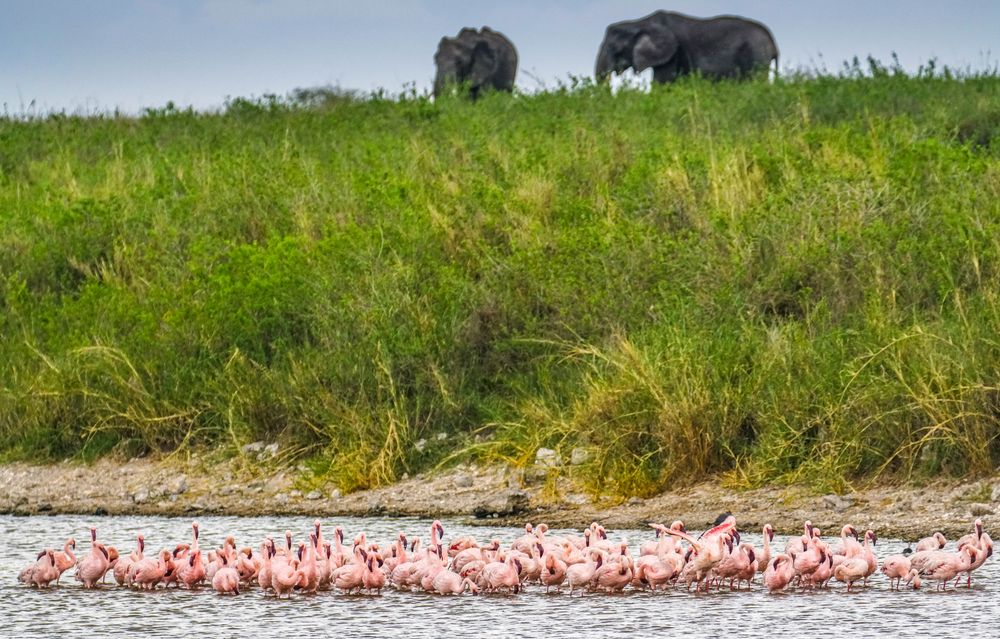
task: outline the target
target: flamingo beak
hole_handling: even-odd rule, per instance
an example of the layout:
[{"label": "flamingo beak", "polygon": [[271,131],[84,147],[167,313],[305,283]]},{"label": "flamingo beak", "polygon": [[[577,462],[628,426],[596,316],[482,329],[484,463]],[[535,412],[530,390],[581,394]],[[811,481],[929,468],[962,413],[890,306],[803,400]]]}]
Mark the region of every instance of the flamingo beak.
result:
[{"label": "flamingo beak", "polygon": [[753,549],[748,549],[748,556],[749,560],[752,564],[756,559],[755,553],[754,553]]},{"label": "flamingo beak", "polygon": [[336,536],[340,542],[341,543],[343,543],[344,537],[343,531],[342,530],[338,528],[336,531]]},{"label": "flamingo beak", "polygon": [[773,541],[774,539],[774,533],[773,528],[768,527],[768,533],[769,541]]},{"label": "flamingo beak", "polygon": [[404,534],[400,534],[400,539],[404,547],[405,547],[407,543],[407,539],[405,535]]},{"label": "flamingo beak", "polygon": [[739,544],[741,540],[741,537],[739,531],[734,529],[734,533],[735,543]]},{"label": "flamingo beak", "polygon": [[986,556],[987,558],[991,557],[993,553],[993,547],[994,546],[990,545],[987,547]]},{"label": "flamingo beak", "polygon": [[518,573],[522,572],[522,565],[520,561],[516,558],[515,557],[514,562],[516,566]]},{"label": "flamingo beak", "polygon": [[859,535],[856,529],[852,526],[851,527],[850,532],[855,539],[855,540],[859,540]]},{"label": "flamingo beak", "polygon": [[444,535],[444,530],[443,526],[439,523],[437,525],[438,536],[443,537]]}]

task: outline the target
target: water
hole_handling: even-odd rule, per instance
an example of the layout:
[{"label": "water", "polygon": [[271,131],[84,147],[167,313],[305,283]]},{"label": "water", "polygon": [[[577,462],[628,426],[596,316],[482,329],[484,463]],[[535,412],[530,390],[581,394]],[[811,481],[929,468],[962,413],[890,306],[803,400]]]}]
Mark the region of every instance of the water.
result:
[{"label": "water", "polygon": [[[994,556],[976,573],[973,588],[939,593],[930,585],[919,591],[890,592],[886,579],[877,573],[866,591],[848,594],[839,582],[826,592],[767,594],[758,579],[753,591],[692,594],[681,589],[658,593],[628,592],[621,594],[548,594],[535,585],[518,595],[442,596],[386,590],[382,596],[333,594],[301,595],[278,601],[253,589],[236,597],[222,597],[211,591],[160,590],[148,593],[107,586],[97,591],[84,591],[67,571],[60,586],[44,592],[16,584],[17,573],[44,547],[60,547],[67,537],[76,536],[80,555],[89,552],[89,525],[97,526],[100,540],[130,552],[138,532],[145,534],[147,553],[190,538],[190,520],[158,517],[0,517],[0,637],[100,636],[107,637],[172,636],[240,637],[342,636],[347,637],[444,637],[472,635],[491,638],[555,636],[589,637],[686,636],[844,637],[858,632],[864,636],[918,633],[925,636],[995,637],[999,608],[1000,570]],[[265,535],[280,539],[287,528],[295,532],[297,542],[311,529],[311,517],[232,518],[200,517],[203,550],[220,544],[225,534],[235,534],[238,543],[255,546]],[[363,529],[371,542],[388,543],[399,531],[427,538],[430,521],[415,519],[337,519],[324,520],[324,536],[331,539],[333,526],[342,525],[348,539]],[[523,532],[518,529],[471,527],[445,521],[446,540],[466,533],[484,541],[496,536],[508,543]],[[608,531],[612,539],[627,538],[633,548],[653,537],[652,531]],[[880,558],[903,549],[903,543],[880,539],[876,550]],[[759,547],[760,535],[746,534],[743,539]],[[786,539],[776,536],[775,545],[783,549]]]}]

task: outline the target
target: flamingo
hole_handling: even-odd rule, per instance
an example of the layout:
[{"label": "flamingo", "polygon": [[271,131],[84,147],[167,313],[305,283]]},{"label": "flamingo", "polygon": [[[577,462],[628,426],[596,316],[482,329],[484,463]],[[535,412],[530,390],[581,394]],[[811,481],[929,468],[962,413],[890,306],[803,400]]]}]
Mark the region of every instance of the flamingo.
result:
[{"label": "flamingo", "polygon": [[77,567],[76,578],[83,582],[84,588],[89,589],[94,588],[105,575],[110,564],[110,559],[106,548],[101,543],[97,542],[96,528],[91,527],[91,546],[90,553],[78,562]]},{"label": "flamingo", "polygon": [[541,548],[539,552],[543,554],[542,567],[539,578],[541,582],[546,588],[546,592],[549,592],[550,587],[555,586],[557,593],[566,578],[567,564],[561,560],[553,552],[544,552]]},{"label": "flamingo", "polygon": [[239,595],[240,575],[236,568],[230,561],[230,553],[225,552],[219,554],[221,565],[216,571],[212,579],[212,586],[214,590],[220,594],[228,594]]},{"label": "flamingo", "polygon": [[931,536],[924,538],[917,542],[915,549],[918,552],[928,550],[943,550],[947,542],[946,537],[940,532],[936,532]]},{"label": "flamingo", "polygon": [[758,571],[762,573],[766,570],[772,556],[771,543],[774,537],[773,527],[769,524],[765,524],[762,530],[763,546],[761,550],[755,554],[758,562]]},{"label": "flamingo", "polygon": [[480,577],[486,585],[486,589],[494,592],[502,589],[509,593],[517,593],[520,589],[519,573],[521,568],[519,560],[513,556],[508,556],[505,561],[494,561],[485,565],[481,572]]},{"label": "flamingo", "polygon": [[[982,566],[988,558],[992,556],[993,552],[993,543],[991,538],[988,533],[983,532],[980,536],[978,544],[972,544],[977,550],[976,557],[966,572],[967,576],[967,587],[971,588],[971,576],[972,572]],[[960,550],[965,546],[959,546]]]},{"label": "flamingo", "polygon": [[144,558],[144,538],[142,534],[138,534],[136,540],[136,549],[126,557],[120,557],[116,563],[113,570],[114,578],[119,586],[127,585],[130,586],[129,574],[131,570],[132,565]]},{"label": "flamingo", "polygon": [[444,595],[458,595],[464,593],[467,589],[474,595],[479,593],[479,587],[468,577],[464,577],[450,570],[441,570],[435,577],[433,581],[433,590],[438,593]]},{"label": "flamingo", "polygon": [[380,594],[386,582],[386,576],[379,564],[383,561],[377,553],[370,553],[366,563],[366,569],[362,577],[362,582],[365,589],[370,593],[373,591]]},{"label": "flamingo", "polygon": [[290,597],[290,593],[298,583],[300,579],[300,574],[297,569],[298,565],[298,558],[292,557],[285,561],[272,563],[272,578],[271,587],[279,599],[283,595]]},{"label": "flamingo", "polygon": [[60,575],[54,550],[46,549],[41,552],[37,557],[35,562],[20,572],[18,579],[20,582],[40,589],[49,587],[52,581],[56,581]]},{"label": "flamingo", "polygon": [[[954,578],[960,573],[965,571],[976,560],[977,552],[971,545],[966,545],[957,553],[950,553],[942,551],[929,551],[928,555],[922,558],[918,572],[919,576],[938,581],[938,589],[946,590],[948,581]],[[912,566],[916,558],[911,558]]]},{"label": "flamingo", "polygon": [[[883,561],[880,571],[889,578],[891,590],[899,590],[899,586],[901,581],[909,576],[911,569],[911,559],[901,554],[887,556]],[[897,581],[893,585],[893,579]]]},{"label": "flamingo", "polygon": [[603,555],[595,549],[590,549],[588,552],[588,559],[584,562],[571,565],[567,567],[565,582],[569,585],[571,595],[575,587],[580,587],[589,586],[596,572],[603,565]]},{"label": "flamingo", "polygon": [[764,584],[771,593],[785,589],[793,577],[795,572],[792,557],[783,553],[779,553],[775,557],[768,565],[763,577]]},{"label": "flamingo", "polygon": [[864,579],[868,570],[868,561],[863,557],[848,557],[835,568],[834,573],[834,577],[839,581],[847,583],[847,591],[851,592],[852,587],[855,582]]},{"label": "flamingo", "polygon": [[195,550],[191,552],[179,562],[176,568],[177,584],[187,589],[191,589],[205,579],[205,567],[202,561],[201,550]]},{"label": "flamingo", "polygon": [[140,589],[151,590],[155,589],[156,585],[163,579],[167,571],[167,562],[171,556],[170,550],[163,550],[157,554],[155,558],[145,558],[133,564],[130,570],[130,582]]},{"label": "flamingo", "polygon": [[58,585],[62,574],[70,568],[76,566],[77,559],[74,553],[76,546],[76,542],[74,538],[69,538],[65,543],[62,551],[58,551],[54,552],[54,558],[55,566],[59,573],[56,579],[56,585]]}]

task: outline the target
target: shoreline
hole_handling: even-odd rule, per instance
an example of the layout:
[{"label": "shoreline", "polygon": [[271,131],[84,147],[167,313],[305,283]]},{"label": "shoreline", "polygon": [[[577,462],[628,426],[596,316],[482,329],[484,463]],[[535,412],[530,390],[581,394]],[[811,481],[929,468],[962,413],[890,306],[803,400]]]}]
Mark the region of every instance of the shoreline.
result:
[{"label": "shoreline", "polygon": [[461,465],[448,470],[405,479],[393,485],[344,495],[326,486],[309,486],[302,468],[286,467],[249,471],[236,459],[208,466],[198,461],[135,459],[125,462],[104,459],[90,465],[71,463],[52,464],[0,463],[0,513],[21,516],[67,514],[194,516],[205,514],[248,516],[284,515],[456,518],[474,524],[522,526],[526,522],[545,522],[554,527],[583,527],[596,520],[611,528],[645,528],[648,522],[684,521],[690,529],[706,529],[724,510],[734,513],[741,529],[756,530],[769,522],[779,534],[794,534],[808,518],[827,535],[835,535],[844,522],[875,530],[880,536],[914,540],[940,530],[949,538],[969,531],[975,518],[982,518],[987,529],[1000,522],[1000,475],[969,481],[938,481],[918,486],[876,485],[842,495],[821,495],[804,486],[781,486],[735,491],[709,481],[644,499],[633,498],[621,503],[594,502],[565,479],[555,480],[557,497],[552,496],[552,484],[537,474],[510,468]]}]

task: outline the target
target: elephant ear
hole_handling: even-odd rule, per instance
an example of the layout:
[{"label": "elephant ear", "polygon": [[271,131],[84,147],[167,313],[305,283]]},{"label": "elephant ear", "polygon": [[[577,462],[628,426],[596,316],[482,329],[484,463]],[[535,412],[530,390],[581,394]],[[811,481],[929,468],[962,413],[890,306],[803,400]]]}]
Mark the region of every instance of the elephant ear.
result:
[{"label": "elephant ear", "polygon": [[636,40],[633,50],[633,68],[639,74],[647,68],[664,65],[676,55],[679,47],[679,42],[673,33],[668,29],[662,29],[658,28],[641,34]]},{"label": "elephant ear", "polygon": [[470,75],[473,86],[481,86],[487,84],[494,75],[497,69],[499,61],[496,51],[486,42],[480,41],[476,45],[473,51],[473,60]]}]

